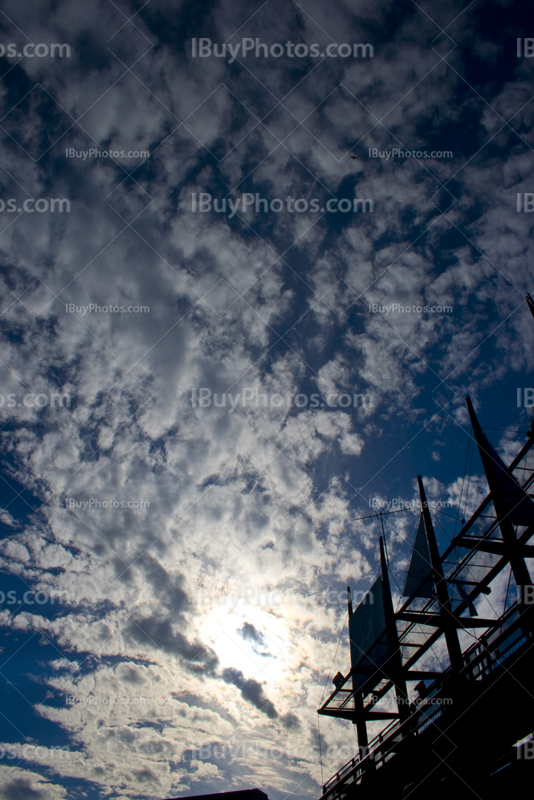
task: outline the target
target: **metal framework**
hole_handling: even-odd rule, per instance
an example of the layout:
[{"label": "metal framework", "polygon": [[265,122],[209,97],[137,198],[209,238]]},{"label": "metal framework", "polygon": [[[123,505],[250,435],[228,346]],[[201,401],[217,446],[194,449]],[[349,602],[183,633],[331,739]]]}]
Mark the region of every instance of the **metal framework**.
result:
[{"label": "metal framework", "polygon": [[[520,676],[522,667],[512,667],[518,650],[531,651],[521,664],[534,665],[532,596],[534,592],[525,559],[534,557],[534,547],[528,543],[534,533],[534,525],[514,526],[497,492],[489,493],[443,554],[439,554],[423,485],[419,476],[419,488],[435,587],[433,598],[424,600],[414,592],[396,613],[391,608],[387,616],[387,638],[391,645],[391,654],[386,663],[377,664],[362,681],[360,668],[358,681],[352,668],[344,677],[340,672],[334,679],[334,690],[318,711],[322,715],[346,719],[357,726],[359,753],[324,786],[324,798],[372,797],[372,786],[391,789],[391,796],[401,797],[397,783],[406,785],[414,776],[421,781],[421,768],[413,762],[414,753],[420,758],[432,733],[434,745],[441,726],[450,727],[459,714],[478,726],[488,703],[479,704],[478,719],[468,712],[473,698],[483,683],[486,692],[504,668],[508,676],[515,670]],[[474,603],[481,594],[490,594],[492,583],[509,564],[518,592],[518,599],[499,619],[478,618]],[[532,429],[526,443],[505,472],[516,479],[526,498],[534,482],[534,472],[526,462],[534,441]],[[495,709],[496,694],[490,692],[494,705],[493,712],[502,724],[526,735],[534,730],[534,708],[523,701],[520,706],[524,713],[505,720],[505,709]],[[429,758],[441,780],[449,780],[467,769],[459,754],[446,760],[433,748]],[[450,664],[444,669],[427,668],[420,662],[441,637],[445,639]],[[390,722],[369,744],[367,725],[377,721]],[[395,778],[389,763],[403,752],[405,768]],[[461,646],[459,631],[474,629],[474,644]],[[479,446],[481,430],[468,397],[467,402]],[[384,709],[384,698],[391,692],[396,694],[396,710]],[[483,760],[473,757],[469,763],[471,771],[483,770]],[[381,541],[382,576],[388,588],[386,559]],[[443,777],[443,763],[456,759],[456,766]],[[463,733],[459,726],[454,737],[455,750],[461,746]],[[409,700],[406,685],[418,683]],[[409,800],[419,797],[415,786]],[[389,784],[384,776],[391,775]],[[487,453],[481,450],[483,461]],[[349,599],[349,617],[352,611]]]}]

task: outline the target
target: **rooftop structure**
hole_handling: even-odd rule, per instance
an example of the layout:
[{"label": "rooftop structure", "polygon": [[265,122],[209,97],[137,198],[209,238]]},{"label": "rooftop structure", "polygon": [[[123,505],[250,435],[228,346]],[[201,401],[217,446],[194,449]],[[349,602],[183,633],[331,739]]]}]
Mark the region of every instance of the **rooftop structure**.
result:
[{"label": "rooftop structure", "polygon": [[[490,492],[443,553],[439,551],[423,481],[418,477],[421,510],[403,593],[406,601],[394,612],[389,579],[389,567],[385,540],[380,538],[380,574],[357,609],[353,610],[348,587],[350,670],[333,678],[334,690],[318,711],[322,715],[341,718],[357,726],[358,753],[324,785],[322,800],[386,798],[396,800],[451,797],[490,800],[524,787],[534,772],[534,590],[526,560],[534,557],[534,546],[528,544],[534,532],[534,502],[531,495],[534,478],[534,463],[528,457],[534,441],[532,427],[526,442],[510,465],[506,466],[482,430],[470,400],[465,400]],[[483,595],[490,595],[493,582],[508,567],[510,572],[507,595],[512,592],[516,599],[503,613],[480,618],[475,603]],[[429,652],[439,639],[445,644],[448,661],[442,668]],[[370,741],[367,727],[372,721],[386,726]],[[459,631],[471,631],[468,643]]]}]

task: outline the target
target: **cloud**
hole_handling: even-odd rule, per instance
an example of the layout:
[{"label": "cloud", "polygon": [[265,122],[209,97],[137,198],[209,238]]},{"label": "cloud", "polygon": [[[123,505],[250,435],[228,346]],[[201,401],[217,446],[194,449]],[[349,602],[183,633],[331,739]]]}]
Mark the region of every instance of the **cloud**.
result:
[{"label": "cloud", "polygon": [[[346,612],[345,586],[367,591],[377,568],[378,521],[369,517],[372,497],[414,499],[417,464],[432,464],[427,490],[471,513],[487,491],[480,475],[471,476],[467,501],[461,477],[468,440],[462,397],[470,391],[492,424],[522,429],[526,409],[516,409],[516,383],[532,369],[531,320],[521,302],[533,282],[530,215],[516,213],[517,193],[532,191],[530,77],[526,60],[505,66],[496,3],[463,9],[454,0],[406,13],[391,2],[307,3],[305,8],[272,0],[262,8],[222,1],[208,13],[168,2],[121,10],[106,2],[82,5],[5,2],[6,41],[70,42],[71,58],[4,60],[1,198],[69,198],[69,213],[0,213],[2,376],[0,417],[6,499],[0,514],[2,591],[55,593],[69,602],[0,604],[11,683],[32,674],[23,687],[37,713],[25,733],[37,742],[49,737],[49,725],[83,756],[44,779],[44,762],[3,772],[11,796],[64,797],[69,785],[86,794],[113,786],[121,796],[165,796],[242,785],[241,764],[185,756],[239,731],[258,746],[243,762],[249,774],[271,790],[315,798],[322,782],[313,745],[317,713]],[[190,39],[203,36],[236,44],[246,36],[269,43],[372,42],[373,58],[324,58],[194,58]],[[271,200],[370,199],[374,211],[345,213],[249,210],[235,215],[193,212],[192,193],[236,200],[246,192]],[[415,529],[412,515],[385,520],[391,557],[404,564]],[[345,760],[346,725],[325,719],[332,762]],[[452,306],[452,313],[373,313],[372,306]],[[373,157],[391,149],[453,151],[453,158]],[[148,150],[151,157],[67,156],[93,148],[104,151]],[[368,396],[370,401],[327,407],[327,395]],[[445,59],[438,28],[445,28],[458,45]],[[508,461],[520,446],[515,433],[501,443]],[[257,755],[278,748],[288,755],[283,765]],[[342,642],[334,665],[346,674],[348,651]],[[321,398],[318,408],[293,403],[298,394]],[[201,387],[219,398],[207,408],[197,402]],[[108,307],[145,306],[147,312],[96,311]],[[97,697],[130,699],[120,705],[88,700]],[[263,400],[244,405],[247,389]]]},{"label": "cloud", "polygon": [[235,668],[228,668],[222,671],[222,677],[226,682],[239,688],[242,695],[246,701],[250,703],[271,719],[276,719],[279,715],[274,705],[265,695],[261,683],[253,679],[246,679],[241,671]]},{"label": "cloud", "polygon": [[44,779],[39,775],[35,773],[15,767],[8,768],[1,766],[0,771],[2,778],[2,786],[0,789],[0,797],[3,800],[58,800],[68,797],[65,789],[59,784]]},{"label": "cloud", "polygon": [[246,640],[250,640],[257,645],[266,646],[267,644],[265,638],[251,623],[245,622],[240,630],[238,630],[239,635]]},{"label": "cloud", "polygon": [[190,642],[180,631],[174,629],[170,619],[163,619],[159,617],[154,616],[144,618],[132,619],[127,631],[128,635],[137,643],[149,648],[159,648],[169,654],[181,657],[183,663],[189,670],[213,675],[218,662],[216,654],[209,648],[197,641]]}]

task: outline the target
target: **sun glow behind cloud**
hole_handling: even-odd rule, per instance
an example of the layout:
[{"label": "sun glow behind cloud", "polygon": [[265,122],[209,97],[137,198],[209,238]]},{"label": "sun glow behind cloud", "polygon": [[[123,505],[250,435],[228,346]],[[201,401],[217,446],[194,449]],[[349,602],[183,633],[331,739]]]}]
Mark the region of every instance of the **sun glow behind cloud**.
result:
[{"label": "sun glow behind cloud", "polygon": [[[246,677],[254,677],[261,682],[272,683],[280,681],[284,673],[289,667],[288,660],[289,652],[288,648],[289,632],[284,621],[241,600],[237,609],[224,606],[216,607],[207,615],[200,628],[201,637],[216,651],[223,668],[232,667],[240,669]],[[256,638],[244,635],[243,630],[247,630],[248,625],[256,631]]]}]

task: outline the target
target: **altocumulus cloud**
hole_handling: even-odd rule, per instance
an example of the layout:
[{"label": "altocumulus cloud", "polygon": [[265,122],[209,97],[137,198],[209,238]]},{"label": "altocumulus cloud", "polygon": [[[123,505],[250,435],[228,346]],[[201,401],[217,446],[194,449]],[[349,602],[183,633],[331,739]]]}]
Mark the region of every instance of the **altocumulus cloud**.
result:
[{"label": "altocumulus cloud", "polygon": [[[467,446],[461,398],[468,392],[496,412],[496,426],[522,430],[528,411],[515,406],[517,375],[534,367],[523,294],[533,288],[531,217],[517,211],[517,193],[532,192],[532,62],[516,56],[516,38],[524,35],[521,2],[484,2],[467,7],[454,0],[409,8],[384,0],[349,9],[344,2],[217,2],[205,14],[162,0],[135,6],[5,0],[3,42],[69,43],[69,58],[0,58],[3,79],[0,238],[2,484],[0,618],[4,634],[4,743],[65,747],[77,757],[30,761],[27,748],[18,763],[1,763],[1,798],[76,798],[99,792],[142,798],[209,792],[256,782],[269,792],[292,792],[304,800],[320,794],[316,715],[343,626],[346,582],[365,592],[376,571],[378,522],[364,518],[371,498],[414,500],[413,463],[428,471],[433,500],[458,502],[461,470],[455,459]],[[197,58],[190,49],[193,36],[236,45],[245,37],[275,43],[372,43],[372,58]],[[283,201],[284,212],[197,213],[192,210],[192,194],[236,199],[244,194]],[[372,213],[288,211],[287,197],[293,201],[372,200]],[[404,564],[414,519],[400,514],[386,522],[391,558]],[[254,745],[243,761],[193,757],[202,747],[237,736]],[[220,397],[254,389],[258,404],[201,408],[191,400],[201,386]],[[345,758],[346,727],[328,719],[323,726],[332,772]],[[453,151],[453,159],[368,158],[369,150]],[[452,306],[453,313],[370,313],[372,306]],[[31,200],[68,199],[70,211],[16,211]],[[145,313],[99,313],[108,305],[150,309]],[[92,148],[125,156],[65,157]],[[474,475],[468,507],[476,503],[482,484]],[[257,755],[275,747],[286,755],[275,762]],[[509,433],[502,445],[511,455],[519,437]],[[347,670],[343,646],[332,669]],[[444,49],[444,28],[457,46]],[[370,402],[336,401],[357,395]],[[296,399],[275,406],[273,396]]]}]

